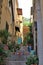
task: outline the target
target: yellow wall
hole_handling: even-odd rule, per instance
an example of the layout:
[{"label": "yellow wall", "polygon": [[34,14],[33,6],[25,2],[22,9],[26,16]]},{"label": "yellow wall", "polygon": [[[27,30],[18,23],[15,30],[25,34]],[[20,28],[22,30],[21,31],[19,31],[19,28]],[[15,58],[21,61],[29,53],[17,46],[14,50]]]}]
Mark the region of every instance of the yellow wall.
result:
[{"label": "yellow wall", "polygon": [[[0,26],[0,30],[2,30],[6,28],[6,23],[7,21],[8,25],[10,25],[11,19],[11,15],[10,11],[8,7],[8,0],[3,0],[2,5],[2,10],[1,21]],[[10,27],[9,26],[9,28],[10,28]]]},{"label": "yellow wall", "polygon": [[[2,5],[2,10],[1,21],[0,26],[0,30],[2,30],[6,28],[6,20],[9,26],[9,31],[12,35],[12,19],[10,18],[12,18],[11,14],[12,14],[9,8],[11,8],[7,5],[9,4],[8,0],[3,0]],[[17,9],[18,5],[17,0],[13,1],[15,0],[12,0],[13,6],[14,18],[15,19],[14,22],[16,22],[17,16],[18,16],[17,13]],[[15,23],[13,24],[15,25]],[[15,3],[14,4],[14,2],[15,2]],[[14,30],[15,30],[15,29],[14,28]]]},{"label": "yellow wall", "polygon": [[[2,30],[6,28],[6,22],[7,22],[9,26],[9,30],[7,30],[11,33],[9,34],[12,34],[12,16],[11,9],[8,4],[9,4],[9,1],[7,0],[3,0],[2,5],[2,10],[1,21],[0,26],[0,30]],[[19,25],[22,24],[18,21],[22,21],[22,15],[19,16],[17,12],[18,4],[18,0],[12,0],[13,6],[14,18],[14,35],[15,33],[15,26],[19,26],[20,30],[20,32],[21,33],[22,33],[22,35],[23,37],[23,33],[24,32],[22,32],[21,31],[22,31],[24,31],[22,29],[23,25]]]}]

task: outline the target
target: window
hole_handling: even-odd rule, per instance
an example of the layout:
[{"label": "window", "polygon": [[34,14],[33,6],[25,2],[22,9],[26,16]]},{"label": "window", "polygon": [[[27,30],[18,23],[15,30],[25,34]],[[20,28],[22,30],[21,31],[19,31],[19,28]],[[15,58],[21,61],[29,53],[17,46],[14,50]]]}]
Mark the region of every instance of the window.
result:
[{"label": "window", "polygon": [[1,16],[0,18],[1,20]]},{"label": "window", "polygon": [[7,22],[6,20],[6,29],[8,32],[9,26]]},{"label": "window", "polygon": [[1,15],[0,17],[0,24],[1,22]]},{"label": "window", "polygon": [[2,7],[2,5],[0,5],[0,10]]},{"label": "window", "polygon": [[36,32],[37,30],[37,21],[34,22],[35,28]]},{"label": "window", "polygon": [[1,24],[1,20],[0,18],[0,22]]},{"label": "window", "polygon": [[1,25],[1,20],[0,23]]},{"label": "window", "polygon": [[2,11],[0,11],[0,16],[2,13]]},{"label": "window", "polygon": [[31,7],[31,15],[33,15],[33,7]]},{"label": "window", "polygon": [[20,31],[19,27],[15,27],[15,30],[20,32]]}]

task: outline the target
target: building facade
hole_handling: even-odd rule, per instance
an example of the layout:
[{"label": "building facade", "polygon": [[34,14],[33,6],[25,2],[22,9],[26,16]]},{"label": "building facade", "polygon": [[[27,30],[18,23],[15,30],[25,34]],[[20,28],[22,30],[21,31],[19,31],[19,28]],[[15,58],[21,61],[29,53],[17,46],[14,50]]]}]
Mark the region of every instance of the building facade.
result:
[{"label": "building facade", "polygon": [[6,26],[7,24],[9,29],[9,25],[11,21],[11,16],[8,6],[8,0],[0,0],[0,30],[6,29],[7,28]]},{"label": "building facade", "polygon": [[22,9],[21,8],[17,8],[17,12],[18,16],[16,20],[16,25],[14,26],[18,27],[19,31],[17,31],[18,37],[21,37],[22,39],[22,43],[23,41],[23,26],[22,15]]},{"label": "building facade", "polygon": [[[19,32],[16,31],[19,31],[22,35],[21,35],[23,39],[23,28],[21,27],[23,27],[22,20],[22,9],[19,9],[18,6],[18,0],[12,0],[13,10],[13,11],[12,13],[12,9],[11,6],[12,8],[11,4],[11,0],[0,0],[0,30],[7,29],[9,31],[7,32],[11,32],[9,33],[13,36],[17,35],[15,34]],[[20,12],[19,14],[17,13]],[[13,13],[13,15],[11,14]],[[14,22],[13,20],[14,18]],[[19,10],[19,11],[18,12],[18,10]],[[16,29],[17,29],[18,30],[16,30]]]},{"label": "building facade", "polygon": [[[43,9],[43,1],[41,0],[33,0],[33,11],[34,9],[33,14],[34,26],[33,24],[34,32],[34,49],[37,50],[37,54],[39,58],[39,65],[43,65],[43,11],[42,13]],[[37,40],[36,41],[36,39],[37,39]]]}]

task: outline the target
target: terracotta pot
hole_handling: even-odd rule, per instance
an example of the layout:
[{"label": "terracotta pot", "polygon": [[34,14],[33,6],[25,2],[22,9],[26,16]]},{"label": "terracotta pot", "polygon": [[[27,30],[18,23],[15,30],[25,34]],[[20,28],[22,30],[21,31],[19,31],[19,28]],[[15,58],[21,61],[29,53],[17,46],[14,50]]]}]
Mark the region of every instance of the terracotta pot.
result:
[{"label": "terracotta pot", "polygon": [[36,64],[30,64],[33,65],[38,65]]}]

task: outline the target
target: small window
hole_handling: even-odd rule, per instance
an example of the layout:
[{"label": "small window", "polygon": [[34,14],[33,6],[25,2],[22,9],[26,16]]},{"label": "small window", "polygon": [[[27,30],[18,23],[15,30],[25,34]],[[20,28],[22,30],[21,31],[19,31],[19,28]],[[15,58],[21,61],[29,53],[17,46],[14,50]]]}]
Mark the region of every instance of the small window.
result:
[{"label": "small window", "polygon": [[0,7],[1,8],[2,8],[2,4]]},{"label": "small window", "polygon": [[37,21],[34,21],[35,30],[37,31]]},{"label": "small window", "polygon": [[1,16],[0,18],[1,20]]},{"label": "small window", "polygon": [[0,17],[0,24],[1,22],[1,15]]},{"label": "small window", "polygon": [[19,27],[15,27],[15,30],[20,32],[20,31]]},{"label": "small window", "polygon": [[7,22],[6,20],[6,29],[8,32],[9,26]]},{"label": "small window", "polygon": [[1,25],[1,21],[0,19],[0,23]]},{"label": "small window", "polygon": [[0,10],[2,7],[2,5],[0,5]]},{"label": "small window", "polygon": [[0,11],[0,16],[2,13],[2,11]]}]

